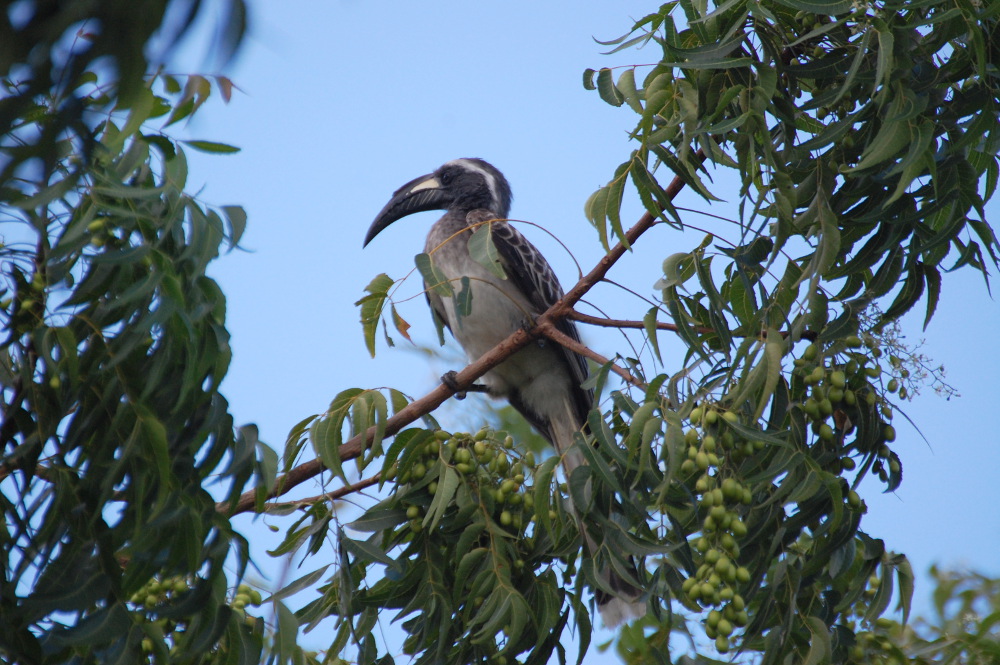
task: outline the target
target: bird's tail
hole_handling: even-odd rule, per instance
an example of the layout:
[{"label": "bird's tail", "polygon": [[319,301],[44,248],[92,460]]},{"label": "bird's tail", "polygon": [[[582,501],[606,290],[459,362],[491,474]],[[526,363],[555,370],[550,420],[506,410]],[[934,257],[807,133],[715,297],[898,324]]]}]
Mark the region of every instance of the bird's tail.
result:
[{"label": "bird's tail", "polygon": [[[612,628],[626,621],[644,616],[647,610],[643,590],[637,587],[608,566],[597,572],[606,589],[598,589],[595,594],[599,612],[606,627]],[[573,447],[575,432],[580,431],[581,427],[576,421],[571,409],[567,409],[567,417],[550,422],[550,430],[556,450],[562,457],[563,470],[568,481],[576,468],[586,463],[582,453]],[[580,518],[580,514],[570,499],[570,506],[584,536],[586,556],[594,556],[598,551],[598,545],[588,531]]]}]

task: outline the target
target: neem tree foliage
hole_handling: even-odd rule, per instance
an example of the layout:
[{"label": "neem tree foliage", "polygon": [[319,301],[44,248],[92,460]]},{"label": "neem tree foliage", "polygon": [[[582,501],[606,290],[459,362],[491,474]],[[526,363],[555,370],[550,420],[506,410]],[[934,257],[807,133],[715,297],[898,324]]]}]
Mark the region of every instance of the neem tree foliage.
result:
[{"label": "neem tree foliage", "polygon": [[[327,466],[346,483],[326,499],[383,483],[389,493],[345,529],[325,501],[280,506],[301,511],[282,548],[327,556],[325,534],[335,528],[338,560],[291,585],[289,593],[323,581],[318,598],[296,614],[308,628],[334,616],[338,627],[328,653],[388,663],[400,647],[379,648],[377,623],[397,621],[407,635],[400,650],[421,662],[542,663],[567,656],[563,642],[574,629],[581,655],[589,646],[595,570],[608,563],[628,576],[629,558],[641,563],[639,585],[649,590],[650,615],[622,632],[616,647],[629,662],[669,662],[691,646],[670,638],[676,630],[706,637],[716,655],[737,650],[754,663],[865,663],[903,657],[891,641],[872,633],[895,597],[905,622],[914,581],[907,560],[861,529],[866,507],[855,488],[870,473],[892,489],[902,481],[902,461],[895,451],[894,413],[929,376],[893,333],[899,317],[919,303],[933,316],[944,271],[996,266],[998,243],[982,207],[998,182],[998,5],[985,3],[734,0],[711,7],[705,2],[667,3],[611,44],[618,50],[642,46],[641,61],[659,48],[658,64],[585,72],[584,85],[608,103],[635,111],[634,150],[586,206],[609,254],[548,312],[458,375],[462,387],[534,337],[561,340],[551,323],[560,316],[645,330],[651,358],[600,362],[591,381],[601,389],[612,371],[627,380],[595,409],[577,445],[590,463],[563,480],[556,458],[537,459],[504,432],[443,433],[430,421],[404,429],[451,395],[443,386],[415,403],[392,391],[350,390],[339,395],[325,415],[303,421],[290,435],[282,491]],[[685,230],[693,214],[674,207],[673,196],[685,186],[703,196],[707,212],[716,201],[707,175],[728,169],[740,174],[739,203],[717,235],[698,232],[690,251],[665,256],[656,307],[640,309],[626,322],[585,317],[572,307],[656,223]],[[359,305],[372,351],[383,312],[403,337],[408,327],[391,304],[395,281],[384,275],[373,280]],[[638,196],[648,213],[627,231],[619,212],[624,196]],[[657,358],[662,330],[678,335],[688,350],[684,358]],[[430,285],[462,301],[462,285],[435,284],[432,256],[417,260]],[[489,226],[474,233],[469,247],[490,266]],[[322,462],[293,467],[293,460],[311,440]],[[594,557],[580,557],[583,527],[600,546]],[[352,458],[365,479],[349,485],[342,463]],[[568,496],[582,514],[582,525],[566,510]]]},{"label": "neem tree foliage", "polygon": [[[4,215],[0,293],[0,378],[3,418],[0,428],[0,506],[3,516],[0,592],[0,658],[19,663],[167,661],[168,655],[184,662],[257,662],[263,642],[263,622],[245,618],[233,590],[248,563],[246,541],[233,530],[208,490],[239,494],[255,470],[254,437],[236,436],[226,400],[217,390],[230,362],[224,295],[205,270],[221,249],[238,241],[246,216],[237,205],[212,210],[184,191],[187,175],[186,146],[215,153],[236,150],[217,143],[171,139],[169,125],[186,118],[214,89],[203,77],[154,79],[133,94],[129,107],[115,103],[114,87],[98,85],[96,74],[84,73],[72,88],[86,112],[88,140],[73,132],[57,133],[54,162],[23,160],[0,190]],[[59,96],[38,97],[4,138],[0,151],[16,160],[58,118]],[[3,94],[17,95],[19,83],[7,80]],[[216,86],[228,95],[231,83],[221,78]]]},{"label": "neem tree foliage", "polygon": [[[711,8],[702,3],[669,4],[639,21],[613,47],[645,47],[636,59],[657,64],[587,72],[583,81],[607,102],[635,110],[634,150],[586,205],[608,253],[557,305],[456,376],[461,389],[525,344],[544,337],[564,344],[552,322],[562,317],[645,330],[649,352],[640,359],[624,348],[611,361],[581,347],[596,363],[591,382],[600,392],[622,379],[593,412],[577,446],[590,463],[563,479],[557,458],[525,450],[523,429],[512,424],[469,433],[441,431],[429,414],[453,393],[443,386],[414,402],[396,391],[346,390],[321,414],[293,427],[281,463],[245,429],[236,434],[219,386],[229,361],[223,296],[205,268],[241,231],[245,217],[238,207],[209,208],[185,192],[185,149],[233,151],[212,142],[179,142],[165,128],[196,110],[214,88],[228,95],[227,80],[165,78],[108,88],[74,60],[60,64],[39,56],[75,25],[62,10],[21,16],[13,58],[40,66],[23,84],[6,79],[0,193],[5,218],[0,309],[2,562],[0,585],[0,655],[17,662],[257,662],[267,639],[275,661],[318,661],[295,643],[301,628],[330,627],[326,660],[447,662],[539,663],[572,658],[563,642],[574,634],[581,658],[590,646],[594,571],[610,564],[627,576],[636,561],[651,613],[620,633],[616,647],[630,663],[689,659],[694,635],[703,652],[765,663],[889,663],[919,652],[952,655],[970,646],[946,634],[908,632],[881,616],[895,599],[906,617],[913,580],[906,560],[860,529],[866,506],[854,488],[870,473],[892,488],[903,479],[892,423],[894,412],[928,378],[893,334],[898,317],[921,302],[932,316],[945,270],[996,266],[998,242],[982,211],[997,182],[997,5],[929,1],[888,4],[735,0]],[[729,169],[741,175],[740,203],[726,227],[664,260],[663,275],[650,275],[661,301],[621,322],[586,316],[572,308],[657,223],[685,230],[694,219],[672,203],[682,187],[700,193],[713,210],[710,174]],[[262,599],[240,583],[247,548],[227,516],[249,511],[293,517],[277,556],[321,557],[324,563],[273,596],[272,635],[252,607]],[[372,351],[383,314],[404,337],[408,326],[391,305],[395,281],[379,275],[358,304]],[[352,524],[341,524],[329,501],[377,485],[383,491]],[[941,580],[942,616],[948,630],[962,620],[945,608],[948,597],[990,594],[991,580]],[[344,485],[320,497],[270,503],[326,469]],[[638,196],[648,212],[627,230],[619,211],[625,196]],[[676,334],[688,349],[684,358],[658,358],[664,334]],[[473,235],[475,255],[491,262],[490,226]],[[315,596],[293,613],[284,599],[299,590]],[[600,547],[582,558],[583,528]],[[393,621],[405,632],[401,645],[382,629]],[[135,42],[109,43],[102,25],[112,60]],[[461,301],[463,285],[433,285]],[[417,262],[433,278],[433,255]],[[310,444],[317,460],[296,462]],[[976,654],[996,655],[982,638]],[[100,63],[97,49],[78,62]],[[347,479],[351,459],[361,479]]]}]

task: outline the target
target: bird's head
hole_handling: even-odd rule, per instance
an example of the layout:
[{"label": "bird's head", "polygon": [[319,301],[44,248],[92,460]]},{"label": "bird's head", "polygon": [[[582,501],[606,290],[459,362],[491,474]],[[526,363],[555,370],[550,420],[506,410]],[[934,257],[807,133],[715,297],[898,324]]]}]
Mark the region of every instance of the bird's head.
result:
[{"label": "bird's head", "polygon": [[446,210],[463,214],[476,209],[486,209],[500,218],[508,217],[512,196],[510,186],[502,173],[486,161],[476,158],[463,158],[447,162],[432,173],[414,179],[397,190],[391,199],[377,216],[366,234],[364,246],[396,220],[413,213],[431,210]]}]

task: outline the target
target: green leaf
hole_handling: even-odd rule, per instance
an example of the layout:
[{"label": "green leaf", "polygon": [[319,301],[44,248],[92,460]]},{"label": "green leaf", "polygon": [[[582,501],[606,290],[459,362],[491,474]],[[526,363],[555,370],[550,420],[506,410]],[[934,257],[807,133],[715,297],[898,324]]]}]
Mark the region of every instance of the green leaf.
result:
[{"label": "green leaf", "polygon": [[232,154],[240,152],[241,148],[227,144],[218,142],[203,140],[184,140],[181,142],[201,152],[216,154]]},{"label": "green leaf", "polygon": [[305,589],[312,589],[319,581],[329,566],[329,563],[318,569],[299,578],[288,584],[284,584],[281,588],[268,598],[267,602],[277,601],[291,596]]},{"label": "green leaf", "polygon": [[796,10],[812,13],[832,16],[847,13],[853,8],[853,4],[852,0],[777,0],[778,3]]},{"label": "green leaf", "polygon": [[643,323],[647,338],[654,353],[658,361],[662,363],[662,359],[658,343],[657,316],[659,308],[655,306],[647,311],[643,318]]},{"label": "green leaf", "polygon": [[819,665],[822,663],[829,663],[832,657],[832,640],[828,629],[822,619],[812,616],[807,616],[804,620],[811,635],[810,644],[810,648],[803,665]]},{"label": "green leaf", "polygon": [[455,312],[457,318],[460,326],[461,326],[464,318],[469,316],[472,312],[473,302],[473,292],[471,286],[471,279],[466,275],[462,275],[460,282],[460,289],[454,298]]},{"label": "green leaf", "polygon": [[347,537],[342,530],[338,534],[338,541],[349,551],[365,563],[371,563],[375,562],[380,563],[390,568],[395,568],[399,565],[382,550],[374,545],[369,541],[357,541]]},{"label": "green leaf", "polygon": [[612,70],[608,68],[603,68],[599,70],[597,77],[597,89],[602,100],[611,105],[616,106],[621,106],[624,102],[624,97],[615,86],[613,81]]},{"label": "green leaf", "polygon": [[58,642],[67,645],[80,645],[108,643],[120,638],[128,632],[131,622],[128,612],[122,603],[116,603],[107,607],[101,608],[81,619],[72,627],[64,631],[57,632],[54,636]]},{"label": "green leaf", "polygon": [[354,531],[371,532],[375,532],[393,528],[407,521],[406,511],[401,509],[389,509],[377,506],[368,510],[359,518],[345,525]]},{"label": "green leaf", "polygon": [[361,320],[366,347],[373,358],[375,355],[375,340],[384,305],[388,297],[388,290],[394,285],[394,281],[384,273],[375,277],[364,289],[371,294],[360,299],[354,304],[361,307]]},{"label": "green leaf", "polygon": [[242,206],[232,205],[227,205],[220,207],[227,221],[229,228],[228,238],[229,238],[230,247],[237,247],[243,235],[246,227],[247,219],[247,215],[245,210]]},{"label": "green leaf", "polygon": [[454,289],[451,283],[444,274],[438,270],[433,261],[431,255],[422,252],[415,257],[415,264],[424,280],[427,289],[442,297],[452,297],[454,294]]},{"label": "green leaf", "polygon": [[616,87],[621,94],[625,102],[637,113],[642,114],[643,108],[641,103],[642,95],[636,88],[634,68],[627,68],[619,77]]},{"label": "green leaf", "polygon": [[460,483],[459,473],[452,466],[444,466],[442,473],[439,478],[437,490],[423,520],[423,526],[430,529],[434,529],[444,515],[452,500]]},{"label": "green leaf", "polygon": [[358,388],[352,388],[340,392],[334,399],[325,415],[313,423],[309,430],[310,440],[317,454],[326,467],[330,469],[346,483],[349,482],[344,473],[339,453],[339,449],[343,442],[342,430],[344,422],[356,400],[367,392]]},{"label": "green leaf", "polygon": [[468,243],[468,248],[471,258],[501,280],[507,279],[501,260],[500,255],[492,239],[492,222],[486,222],[477,226],[469,238]]},{"label": "green leaf", "polygon": [[589,68],[584,70],[582,78],[583,86],[586,90],[595,90],[596,86],[594,83],[594,78],[596,71]]}]

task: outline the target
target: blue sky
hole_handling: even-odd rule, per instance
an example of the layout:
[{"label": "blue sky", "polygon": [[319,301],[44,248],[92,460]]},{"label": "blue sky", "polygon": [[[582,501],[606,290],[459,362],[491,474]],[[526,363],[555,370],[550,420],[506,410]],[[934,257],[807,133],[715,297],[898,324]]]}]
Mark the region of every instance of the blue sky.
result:
[{"label": "blue sky", "polygon": [[[602,255],[595,232],[582,214],[585,200],[628,156],[633,112],[608,106],[580,83],[584,68],[656,62],[656,49],[604,56],[592,37],[608,40],[627,31],[634,19],[656,9],[658,3],[628,2],[481,3],[315,2],[292,0],[281,3],[254,2],[251,33],[238,60],[224,70],[242,90],[228,107],[211,103],[185,131],[191,136],[236,144],[243,152],[229,157],[192,156],[192,186],[205,186],[200,197],[214,204],[244,204],[250,217],[244,247],[215,263],[214,273],[228,297],[234,360],[224,388],[238,422],[257,422],[263,439],[279,450],[290,427],[308,415],[323,411],[335,393],[349,387],[394,386],[416,397],[430,390],[446,365],[399,346],[391,350],[381,343],[375,360],[365,351],[355,303],[372,277],[383,271],[400,278],[409,270],[435,215],[430,213],[402,220],[363,252],[360,243],[371,220],[399,185],[456,157],[479,156],[504,171],[514,190],[513,218],[533,221],[562,239],[586,271]],[[945,367],[960,396],[947,401],[928,390],[904,408],[928,441],[897,416],[897,450],[903,459],[905,479],[897,493],[882,495],[878,483],[865,483],[862,494],[870,509],[862,528],[908,555],[921,578],[932,562],[1000,574],[1000,516],[990,500],[1000,459],[995,414],[1000,363],[990,341],[1000,330],[1000,310],[975,273],[945,275],[941,303],[927,332],[921,332],[922,309],[903,323],[910,343],[926,338],[923,352]],[[664,256],[695,247],[704,233],[679,234],[657,227],[609,276],[650,297]],[[621,318],[640,318],[648,306],[613,287],[600,287],[588,299]],[[573,262],[559,245],[537,229],[521,228],[546,254],[567,287],[577,280]],[[400,306],[416,340],[434,346],[434,331],[421,296]],[[263,521],[240,520],[252,540],[258,565],[278,576],[264,551],[275,542]],[[598,352],[610,355],[621,343],[616,333],[586,329],[583,336]],[[179,73],[209,73],[190,47],[171,69]],[[694,225],[736,240],[728,225],[691,215]],[[683,353],[679,344],[665,344],[667,369],[678,366]],[[622,219],[635,220],[642,214],[635,196],[627,196]],[[468,421],[471,399],[448,412],[455,422]],[[917,586],[917,608],[929,609],[929,584]],[[686,192],[678,203],[708,212],[705,202]],[[710,208],[712,213],[733,216],[732,200]],[[722,181],[715,190],[722,199],[736,189]],[[987,211],[996,216],[1000,206],[993,201]],[[302,496],[323,491],[313,485]]]}]

